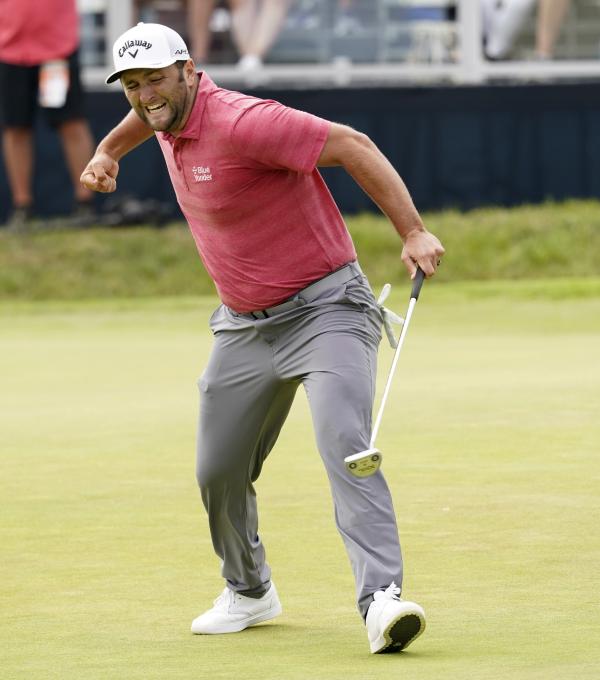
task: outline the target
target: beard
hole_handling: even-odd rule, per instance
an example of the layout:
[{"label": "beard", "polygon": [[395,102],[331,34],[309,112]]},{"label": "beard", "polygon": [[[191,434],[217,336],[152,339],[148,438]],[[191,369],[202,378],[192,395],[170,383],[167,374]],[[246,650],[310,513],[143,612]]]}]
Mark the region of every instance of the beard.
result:
[{"label": "beard", "polygon": [[180,68],[177,83],[169,82],[170,78],[154,88],[154,96],[150,96],[150,101],[157,100],[151,105],[152,111],[148,111],[148,104],[140,103],[140,96],[133,89],[130,93],[124,84],[125,94],[132,108],[143,123],[155,131],[175,133],[181,131],[191,110],[198,86],[196,81],[193,88],[186,84],[182,68]]},{"label": "beard", "polygon": [[183,91],[177,92],[167,100],[165,99],[163,108],[153,113],[148,112],[146,108],[138,103],[134,108],[136,112],[143,122],[155,131],[168,132],[179,129],[186,111],[190,94],[185,88]]},{"label": "beard", "polygon": [[181,118],[181,111],[179,107],[175,107],[169,103],[165,103],[165,111],[160,116],[149,114],[144,107],[136,107],[135,110],[137,114],[145,124],[154,130],[157,131],[167,132],[174,128]]}]

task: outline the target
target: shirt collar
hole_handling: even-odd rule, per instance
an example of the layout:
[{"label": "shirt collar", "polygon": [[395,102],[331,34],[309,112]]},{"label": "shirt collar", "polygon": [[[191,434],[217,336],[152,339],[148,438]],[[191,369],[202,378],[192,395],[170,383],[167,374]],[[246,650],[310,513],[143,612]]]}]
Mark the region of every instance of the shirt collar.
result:
[{"label": "shirt collar", "polygon": [[199,83],[194,104],[184,128],[177,137],[168,132],[158,132],[161,138],[173,144],[174,140],[178,138],[194,139],[198,139],[200,135],[200,127],[203,114],[209,94],[213,92],[217,87],[210,77],[204,72],[198,73]]}]

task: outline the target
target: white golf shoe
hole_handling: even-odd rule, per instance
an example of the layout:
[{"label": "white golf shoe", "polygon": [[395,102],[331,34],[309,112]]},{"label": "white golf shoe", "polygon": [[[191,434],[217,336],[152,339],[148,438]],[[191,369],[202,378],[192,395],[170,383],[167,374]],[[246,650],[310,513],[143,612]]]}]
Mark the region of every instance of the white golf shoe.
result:
[{"label": "white golf shoe", "polygon": [[215,600],[212,608],[193,620],[190,631],[195,634],[219,634],[239,632],[250,626],[272,619],[279,615],[282,609],[274,584],[272,582],[270,588],[261,598],[251,598],[235,592],[226,587],[219,597]]},{"label": "white golf shoe", "polygon": [[374,599],[367,612],[366,623],[371,653],[397,652],[404,649],[424,632],[426,624],[424,610],[416,603],[401,600],[399,596],[400,590],[394,582],[385,590],[374,592]]}]

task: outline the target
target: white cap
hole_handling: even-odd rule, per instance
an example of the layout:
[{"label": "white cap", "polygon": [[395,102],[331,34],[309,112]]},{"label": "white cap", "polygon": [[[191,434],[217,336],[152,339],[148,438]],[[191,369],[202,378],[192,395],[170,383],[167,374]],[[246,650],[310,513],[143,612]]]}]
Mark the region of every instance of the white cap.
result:
[{"label": "white cap", "polygon": [[188,48],[179,34],[170,28],[161,24],[145,23],[139,23],[121,35],[115,42],[113,48],[113,57],[115,69],[106,80],[107,84],[117,80],[123,72],[130,69],[145,68],[157,69],[166,67],[180,60],[187,61],[190,57]]}]

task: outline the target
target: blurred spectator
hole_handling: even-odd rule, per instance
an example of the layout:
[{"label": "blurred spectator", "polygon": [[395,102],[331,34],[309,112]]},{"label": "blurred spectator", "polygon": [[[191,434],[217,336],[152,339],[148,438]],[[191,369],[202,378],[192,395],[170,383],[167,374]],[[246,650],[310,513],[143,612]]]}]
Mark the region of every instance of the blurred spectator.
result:
[{"label": "blurred spectator", "polygon": [[534,6],[537,2],[537,10],[535,48],[535,55],[537,59],[551,59],[554,54],[554,49],[566,16],[571,4],[571,0],[481,0],[481,5],[485,50],[486,58],[493,60],[499,60],[508,58],[515,42],[528,19]]},{"label": "blurred spectator", "polygon": [[211,60],[212,31],[216,29],[220,32],[230,33],[232,28],[232,12],[235,7],[235,3],[224,0],[187,0],[186,4],[187,14],[186,12],[188,41],[191,52],[191,57],[198,66]]},{"label": "blurred spectator", "polygon": [[187,0],[187,19],[189,38],[189,45],[191,52],[191,56],[197,65],[204,63],[208,60],[211,39],[210,34],[210,21],[216,5],[216,0]]},{"label": "blurred spectator", "polygon": [[[261,68],[266,55],[276,39],[289,8],[290,0],[228,0],[231,14],[231,24],[233,39],[239,54],[238,67],[247,73]],[[195,59],[200,62],[205,61],[208,55],[210,39],[209,23],[215,6],[215,0],[188,0],[188,26],[192,53]]]},{"label": "blurred spectator", "polygon": [[481,4],[485,55],[489,60],[499,60],[508,58],[515,42],[522,29],[530,15],[537,0],[481,0]]},{"label": "blurred spectator", "polygon": [[237,66],[243,71],[251,72],[261,68],[266,55],[276,39],[289,8],[290,0],[229,0],[232,11],[232,21],[233,35],[240,58]]},{"label": "blurred spectator", "polygon": [[78,17],[75,0],[0,0],[0,115],[2,122],[2,142],[4,159],[13,202],[13,212],[6,226],[17,229],[25,227],[33,215],[33,196],[32,185],[34,150],[33,145],[33,127],[36,110],[40,107],[51,126],[58,131],[68,167],[77,204],[73,215],[75,223],[84,224],[93,220],[92,193],[80,184],[79,178],[93,149],[93,138],[84,116],[78,58]]},{"label": "blurred spectator", "polygon": [[571,4],[571,0],[538,0],[538,8],[536,32],[536,56],[540,59],[551,59],[554,55],[554,49],[566,16]]}]

